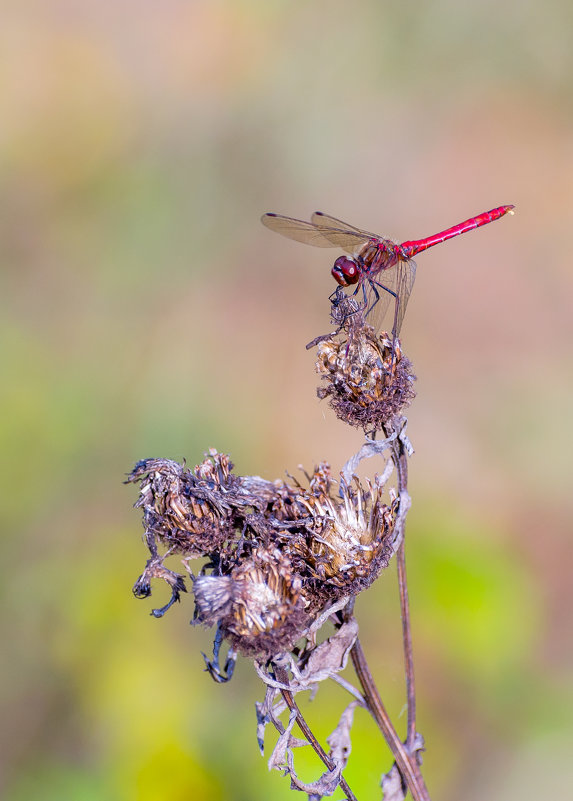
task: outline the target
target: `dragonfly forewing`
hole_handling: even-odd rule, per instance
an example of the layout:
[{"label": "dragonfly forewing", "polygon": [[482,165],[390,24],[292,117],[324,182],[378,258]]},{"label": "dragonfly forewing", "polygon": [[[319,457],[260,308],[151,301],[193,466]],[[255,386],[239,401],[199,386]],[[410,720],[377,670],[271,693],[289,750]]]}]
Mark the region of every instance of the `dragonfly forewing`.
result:
[{"label": "dragonfly forewing", "polygon": [[342,227],[337,228],[330,224],[325,224],[318,222],[309,222],[274,214],[266,214],[261,217],[262,223],[270,229],[286,237],[312,246],[329,248],[337,247],[349,253],[355,253],[367,242],[371,239],[371,235],[359,229],[346,228]]},{"label": "dragonfly forewing", "polygon": [[316,210],[311,216],[311,222],[322,229],[330,229],[340,231],[348,231],[362,236],[365,240],[376,239],[381,239],[380,235],[362,229],[332,216]]}]

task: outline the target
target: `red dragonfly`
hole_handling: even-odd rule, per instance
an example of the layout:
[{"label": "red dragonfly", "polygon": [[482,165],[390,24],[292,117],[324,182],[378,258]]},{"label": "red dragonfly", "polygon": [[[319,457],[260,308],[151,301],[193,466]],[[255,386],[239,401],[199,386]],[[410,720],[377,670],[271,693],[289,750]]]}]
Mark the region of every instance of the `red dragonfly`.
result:
[{"label": "red dragonfly", "polygon": [[336,247],[351,255],[336,258],[331,272],[338,284],[344,287],[357,284],[356,292],[362,288],[364,304],[370,322],[378,330],[392,298],[394,302],[392,337],[398,336],[415,279],[416,267],[413,256],[435,245],[496,220],[508,213],[513,213],[514,205],[504,205],[478,215],[432,236],[413,241],[405,241],[400,244],[376,234],[358,228],[321,212],[313,213],[309,222],[271,213],[264,214],[260,220],[266,227],[291,239],[318,247]]}]

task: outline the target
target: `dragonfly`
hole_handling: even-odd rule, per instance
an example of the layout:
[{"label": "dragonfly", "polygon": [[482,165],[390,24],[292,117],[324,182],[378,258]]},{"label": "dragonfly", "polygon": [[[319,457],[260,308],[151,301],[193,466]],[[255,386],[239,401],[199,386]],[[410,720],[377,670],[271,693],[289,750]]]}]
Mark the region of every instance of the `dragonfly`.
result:
[{"label": "dragonfly", "polygon": [[400,243],[354,226],[322,212],[313,212],[309,222],[273,213],[266,213],[261,218],[262,223],[271,230],[293,240],[317,247],[341,249],[348,255],[338,256],[330,272],[340,287],[356,286],[354,293],[362,292],[362,309],[369,322],[378,331],[392,302],[393,306],[392,335],[395,340],[399,334],[416,275],[416,266],[413,257],[433,246],[492,222],[509,213],[513,214],[514,204],[500,206],[477,215],[438,233],[418,240],[410,240]]}]

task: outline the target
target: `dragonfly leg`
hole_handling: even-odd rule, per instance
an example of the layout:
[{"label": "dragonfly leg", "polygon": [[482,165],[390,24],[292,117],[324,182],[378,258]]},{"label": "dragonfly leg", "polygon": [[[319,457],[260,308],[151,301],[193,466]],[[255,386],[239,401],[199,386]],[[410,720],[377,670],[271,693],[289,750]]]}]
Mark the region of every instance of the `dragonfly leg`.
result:
[{"label": "dragonfly leg", "polygon": [[397,329],[398,325],[400,301],[398,294],[389,288],[373,279],[369,279],[371,286],[376,298],[367,313],[368,315],[370,313],[380,299],[380,295],[378,291],[377,287],[389,293],[394,299],[394,316],[392,328],[392,359],[389,371],[388,371],[391,376],[394,367],[396,348],[396,341],[398,337]]},{"label": "dragonfly leg", "polygon": [[342,286],[337,286],[328,298],[332,306],[331,317],[333,321],[338,324],[337,333],[339,332],[347,320],[355,314],[362,310],[359,304],[350,300],[356,293],[358,286],[350,297],[345,292]]},{"label": "dragonfly leg", "polygon": [[[366,313],[369,314],[373,309],[380,299],[380,294],[378,291],[377,287],[390,294],[395,300],[395,306],[398,307],[398,298],[397,293],[392,290],[388,287],[370,277],[368,280],[372,288],[372,290],[375,296],[375,300]],[[362,285],[365,301],[366,303],[366,297],[365,284],[363,283]],[[395,312],[395,322],[397,318],[396,316],[397,312]]]}]

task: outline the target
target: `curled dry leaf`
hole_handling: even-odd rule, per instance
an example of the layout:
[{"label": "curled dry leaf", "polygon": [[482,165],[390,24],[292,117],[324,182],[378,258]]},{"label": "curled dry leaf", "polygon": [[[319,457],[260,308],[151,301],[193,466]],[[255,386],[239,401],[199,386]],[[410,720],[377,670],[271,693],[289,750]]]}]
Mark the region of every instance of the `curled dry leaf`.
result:
[{"label": "curled dry leaf", "polygon": [[301,747],[309,744],[307,741],[294,737],[291,733],[297,717],[296,709],[290,712],[288,724],[281,733],[270,757],[268,761],[268,766],[269,770],[275,769],[278,770],[287,770],[288,758],[288,752],[294,747]]},{"label": "curled dry leaf", "polygon": [[353,618],[346,622],[330,637],[312,650],[303,668],[298,675],[291,689],[294,693],[301,689],[306,689],[312,684],[328,679],[346,667],[347,662],[350,651],[354,644],[358,635],[358,622]]},{"label": "curled dry leaf", "polygon": [[[291,746],[292,744],[285,736],[281,737],[281,757],[286,756],[286,770],[291,778],[291,788],[305,792],[310,798],[319,799],[325,796],[329,796],[334,793],[340,782],[343,770],[346,766],[351,750],[350,730],[352,725],[354,709],[360,704],[356,701],[352,701],[344,710],[336,727],[327,740],[331,747],[329,758],[333,767],[323,773],[315,782],[309,783],[303,782],[296,773],[294,766],[294,757]],[[288,725],[292,728],[293,715],[291,714]]]},{"label": "curled dry leaf", "polygon": [[337,764],[341,764],[345,767],[351,752],[351,743],[350,732],[353,722],[354,711],[356,707],[360,705],[358,701],[352,701],[343,712],[336,728],[326,740],[331,747],[330,756]]},{"label": "curled dry leaf", "polygon": [[404,801],[407,790],[404,786],[402,778],[395,762],[390,771],[382,777],[381,786],[383,793],[383,797],[384,801]]}]

